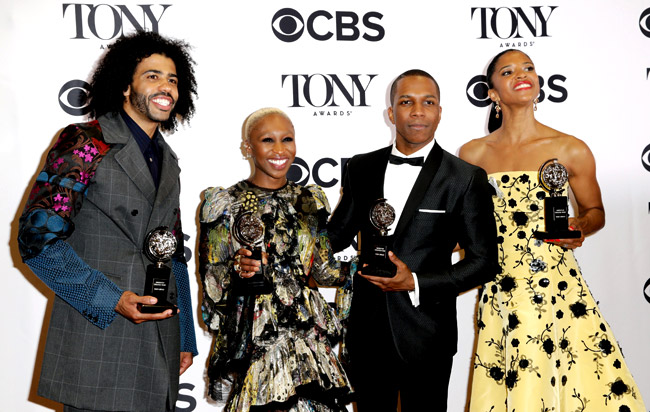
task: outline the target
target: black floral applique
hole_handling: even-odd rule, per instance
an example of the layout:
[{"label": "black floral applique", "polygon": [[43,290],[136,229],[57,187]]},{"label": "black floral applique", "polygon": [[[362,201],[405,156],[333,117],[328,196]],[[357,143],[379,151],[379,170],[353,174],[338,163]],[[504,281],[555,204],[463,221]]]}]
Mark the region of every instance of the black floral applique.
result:
[{"label": "black floral applique", "polygon": [[505,383],[508,388],[509,389],[513,389],[519,379],[519,377],[517,369],[510,369],[506,374]]},{"label": "black floral applique", "polygon": [[617,378],[616,380],[608,384],[610,390],[608,394],[602,394],[605,399],[605,405],[613,399],[620,400],[626,395],[630,395],[636,399],[636,394],[630,386],[621,378]]},{"label": "black floral applique", "polygon": [[512,219],[517,226],[525,226],[528,222],[528,217],[526,213],[525,212],[517,211],[519,212],[514,212],[512,215]]},{"label": "black floral applique", "polygon": [[574,302],[569,305],[569,309],[570,309],[574,318],[583,318],[588,316],[591,314],[600,317],[600,313],[598,311],[596,306],[589,308],[584,298],[587,297],[587,292],[581,280],[578,280],[578,284],[579,288],[576,299]]},{"label": "black floral applique", "polygon": [[539,183],[532,182],[527,174],[520,175],[511,180],[510,175],[504,174],[500,180],[502,184],[501,188],[503,192],[507,193],[507,197],[511,198],[511,200],[514,200],[513,192],[517,193],[519,201],[532,201],[530,194],[539,187]]},{"label": "black floral applique", "polygon": [[523,234],[523,236],[516,236],[523,241],[514,244],[514,251],[519,252],[519,258],[515,262],[513,269],[515,269],[527,262],[529,263],[536,259],[533,250],[530,245],[533,238],[532,232],[528,237],[525,232],[521,231]]},{"label": "black floral applique", "polygon": [[562,353],[566,354],[567,360],[567,369],[570,370],[576,363],[576,359],[578,359],[578,355],[573,349],[570,341],[567,336],[567,333],[571,326],[562,329],[562,335],[559,342],[559,347]]},{"label": "black floral applique", "polygon": [[552,328],[553,324],[546,324],[546,325],[543,331],[539,335],[533,336],[528,334],[528,339],[527,343],[534,343],[539,345],[540,350],[546,354],[549,360],[556,349],[555,343],[552,339]]},{"label": "black floral applique", "polygon": [[540,290],[538,290],[535,284],[535,277],[531,276],[526,279],[527,287],[527,291],[530,297],[531,302],[534,306],[535,310],[538,314],[538,319],[541,319],[542,315],[547,312],[547,305],[546,294]]},{"label": "black floral applique", "polygon": [[[505,381],[506,387],[510,390],[514,389],[518,382],[525,377],[524,373],[532,374],[537,378],[541,378],[542,376],[539,371],[539,366],[535,365],[534,360],[521,354],[517,347],[515,354],[511,358],[509,368],[506,374]],[[527,383],[531,385],[535,383]]]},{"label": "black floral applique", "polygon": [[513,312],[508,315],[508,329],[511,331],[517,328],[521,322],[520,321],[516,313],[517,312]]},{"label": "black floral applique", "polygon": [[593,361],[596,368],[594,372],[599,378],[602,374],[605,366],[604,359],[616,351],[615,347],[610,340],[607,334],[602,333],[597,330],[594,334],[589,336],[589,343],[582,340],[584,347],[584,351],[589,352],[593,354]]},{"label": "black floral applique", "polygon": [[505,368],[506,363],[505,358],[505,343],[504,345],[505,336],[502,336],[501,340],[497,341],[492,338],[484,343],[493,351],[496,362],[484,363],[482,362],[479,354],[475,354],[474,365],[474,369],[483,368],[488,377],[498,383],[502,383],[504,377],[506,373]]}]

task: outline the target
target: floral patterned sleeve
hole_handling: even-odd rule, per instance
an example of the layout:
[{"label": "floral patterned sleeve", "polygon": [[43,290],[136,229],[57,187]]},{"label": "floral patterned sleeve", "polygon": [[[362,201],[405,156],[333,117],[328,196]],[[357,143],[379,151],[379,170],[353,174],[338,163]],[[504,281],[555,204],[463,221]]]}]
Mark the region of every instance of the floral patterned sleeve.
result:
[{"label": "floral patterned sleeve", "polygon": [[123,292],[102,273],[88,266],[64,240],[70,236],[74,229],[73,219],[80,209],[89,184],[99,163],[110,147],[101,140],[101,131],[97,121],[87,123],[67,126],[47,156],[44,168],[40,172],[32,189],[23,213],[20,219],[18,240],[21,256],[25,262],[39,278],[59,296],[79,311],[89,321],[102,329],[107,327],[116,316],[114,309]]},{"label": "floral patterned sleeve", "polygon": [[37,256],[41,251],[58,240],[63,240],[70,236],[74,228],[72,220],[79,211],[90,182],[100,161],[110,148],[101,138],[101,130],[97,121],[83,124],[74,124],[65,128],[48,154],[43,168],[39,174],[31,191],[23,213],[20,219],[19,238],[19,249],[24,260]]},{"label": "floral patterned sleeve", "polygon": [[230,272],[232,268],[234,252],[230,236],[230,198],[228,192],[222,188],[210,188],[205,191],[205,199],[201,207],[200,214],[199,255],[199,271],[203,286],[202,319],[211,331],[218,332],[222,329],[224,318],[224,313],[230,282]]}]

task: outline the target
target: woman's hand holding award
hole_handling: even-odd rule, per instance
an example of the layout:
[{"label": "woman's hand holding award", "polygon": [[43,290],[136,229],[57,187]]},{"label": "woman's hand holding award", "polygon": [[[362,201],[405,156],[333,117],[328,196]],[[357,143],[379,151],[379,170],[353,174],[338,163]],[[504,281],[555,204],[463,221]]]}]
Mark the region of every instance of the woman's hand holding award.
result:
[{"label": "woman's hand holding award", "polygon": [[[233,229],[233,234],[237,241],[252,253],[248,258],[262,262],[262,244],[264,236],[264,225],[261,219],[249,211],[241,214],[236,218]],[[244,278],[238,276],[234,278],[234,286],[235,292],[239,295],[253,295],[270,293],[272,289],[270,283],[264,275],[264,265],[262,264],[260,268],[252,277]]]},{"label": "woman's hand holding award", "polygon": [[544,240],[547,239],[558,239],[581,238],[581,232],[577,230],[570,230],[568,226],[568,198],[562,195],[563,189],[568,180],[568,173],[565,167],[555,159],[550,159],[542,164],[539,170],[539,180],[540,186],[550,193],[544,200],[544,217],[545,231],[535,231],[533,234],[535,238]]}]

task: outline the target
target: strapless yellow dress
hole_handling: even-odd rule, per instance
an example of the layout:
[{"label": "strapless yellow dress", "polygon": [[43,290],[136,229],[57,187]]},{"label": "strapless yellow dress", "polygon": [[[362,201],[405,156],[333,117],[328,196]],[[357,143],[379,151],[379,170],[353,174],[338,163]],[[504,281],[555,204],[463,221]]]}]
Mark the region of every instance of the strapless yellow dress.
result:
[{"label": "strapless yellow dress", "polygon": [[544,199],[546,192],[539,186],[537,170],[491,173],[489,177],[497,192],[494,199],[499,259],[502,271],[493,282],[485,284],[480,293],[477,320],[478,333],[470,400],[470,412],[591,412],[646,412],[640,392],[628,368],[612,331],[602,315],[582,276],[573,251],[532,238],[534,230],[544,230]]}]

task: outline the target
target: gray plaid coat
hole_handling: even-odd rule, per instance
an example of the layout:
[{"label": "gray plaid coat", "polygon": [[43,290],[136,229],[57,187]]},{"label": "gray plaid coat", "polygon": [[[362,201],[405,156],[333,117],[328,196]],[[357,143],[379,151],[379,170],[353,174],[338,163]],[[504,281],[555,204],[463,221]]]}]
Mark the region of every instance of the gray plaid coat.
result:
[{"label": "gray plaid coat", "polygon": [[[178,391],[180,352],[178,316],[156,322],[147,322],[137,325],[118,315],[105,331],[93,325],[75,309],[57,296],[54,302],[43,360],[38,392],[41,396],[79,408],[110,411],[146,411],[159,412],[173,409]],[[99,121],[105,142],[114,145],[100,163],[81,209],[74,220],[75,230],[66,241],[89,266],[102,272],[120,288],[142,294],[145,281],[146,266],[150,263],[142,252],[143,241],[149,231],[159,226],[174,227],[179,211],[179,168],[176,156],[162,138],[160,144],[163,156],[159,187],[157,191],[139,146],[119,114],[100,116]],[[170,286],[175,297],[175,282],[172,274]]]}]

